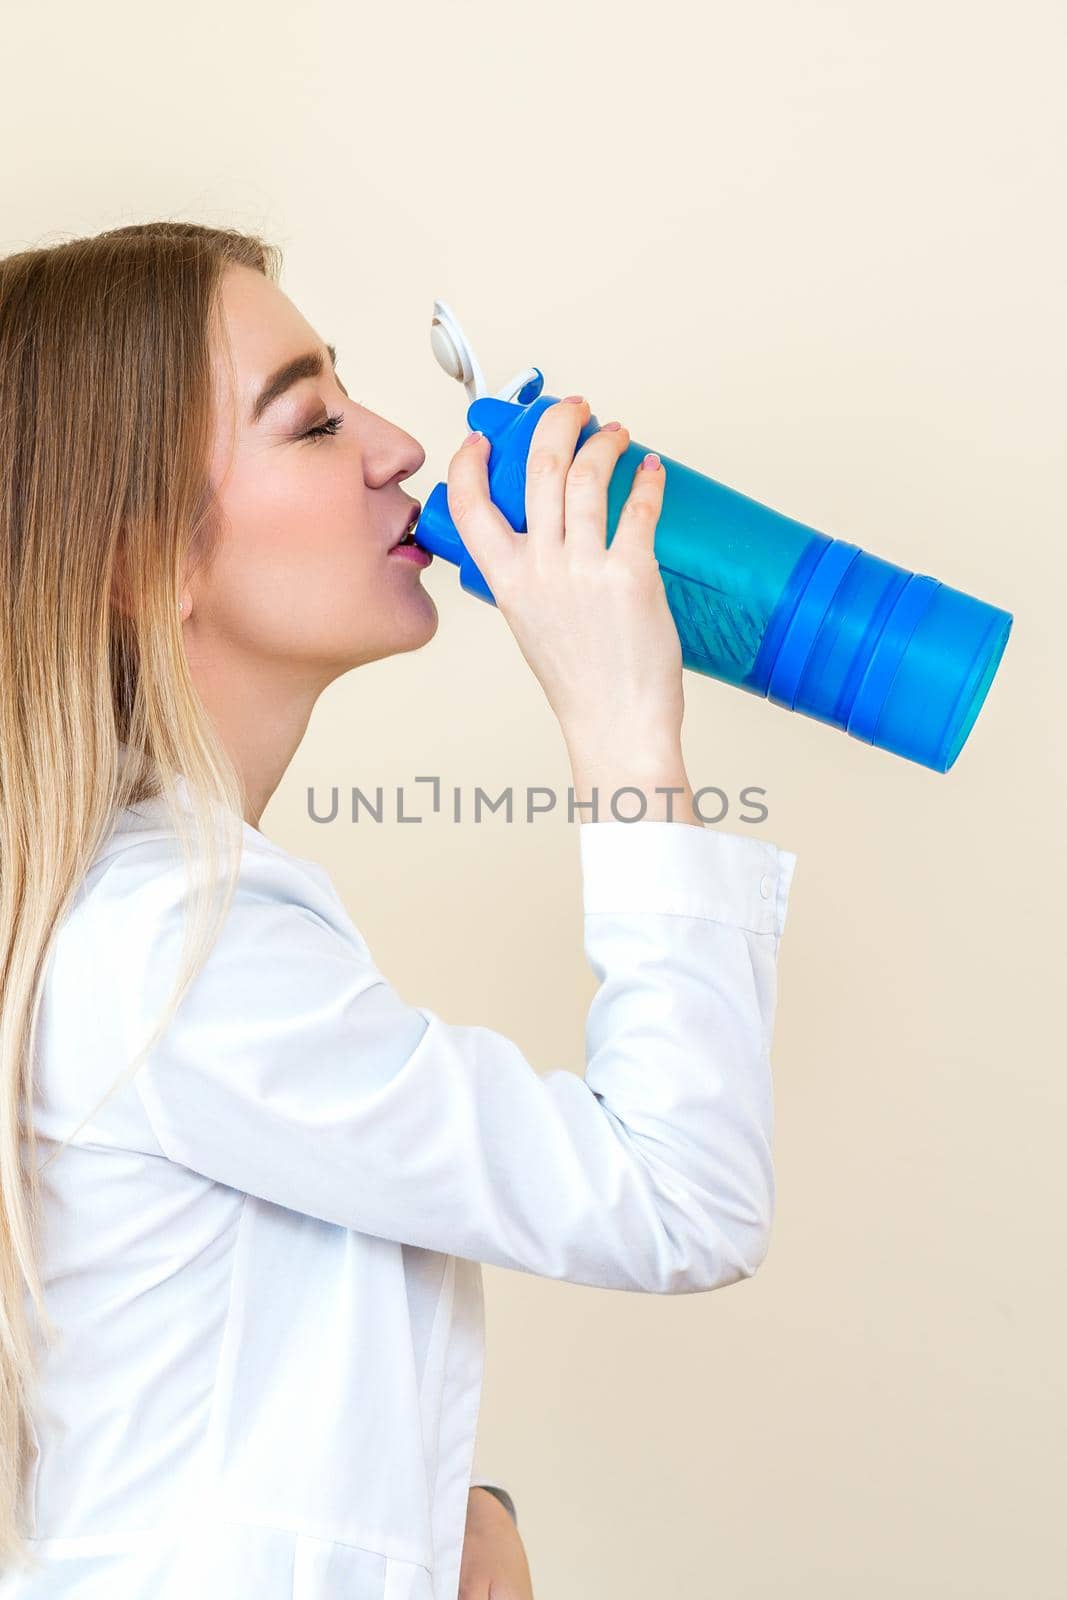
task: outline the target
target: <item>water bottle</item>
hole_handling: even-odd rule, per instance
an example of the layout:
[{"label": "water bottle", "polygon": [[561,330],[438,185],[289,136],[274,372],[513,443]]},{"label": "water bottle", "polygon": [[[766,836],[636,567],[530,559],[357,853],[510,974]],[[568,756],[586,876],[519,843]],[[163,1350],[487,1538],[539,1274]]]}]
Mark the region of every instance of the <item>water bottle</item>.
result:
[{"label": "water bottle", "polygon": [[[1007,643],[1013,619],[1009,612],[785,516],[658,451],[667,473],[654,550],[681,645],[683,665],[845,731],[855,738],[940,773],[951,769],[978,716]],[[468,388],[467,426],[485,433],[490,443],[488,479],[491,498],[516,532],[525,532],[525,464],[537,419],[556,398],[542,393],[544,378],[538,368],[527,368],[493,394],[452,311],[437,300],[430,338],[439,363]],[[446,483],[437,483],[426,501],[414,533],[418,544],[458,566],[461,588],[493,605],[493,595],[448,514]],[[636,469],[651,447],[632,441],[615,466],[607,496],[607,541],[609,546]],[[576,450],[601,424],[592,415],[577,439]]]}]

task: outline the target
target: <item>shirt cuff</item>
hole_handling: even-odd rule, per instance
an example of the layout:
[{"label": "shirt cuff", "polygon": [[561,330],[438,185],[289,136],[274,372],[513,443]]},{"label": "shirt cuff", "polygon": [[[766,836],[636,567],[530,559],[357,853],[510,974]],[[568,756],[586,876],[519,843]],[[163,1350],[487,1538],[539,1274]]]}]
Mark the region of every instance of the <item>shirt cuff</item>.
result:
[{"label": "shirt cuff", "polygon": [[582,821],[579,830],[584,910],[596,913],[658,912],[703,918],[781,937],[797,855],[770,842],[701,825],[657,820],[613,821]]}]

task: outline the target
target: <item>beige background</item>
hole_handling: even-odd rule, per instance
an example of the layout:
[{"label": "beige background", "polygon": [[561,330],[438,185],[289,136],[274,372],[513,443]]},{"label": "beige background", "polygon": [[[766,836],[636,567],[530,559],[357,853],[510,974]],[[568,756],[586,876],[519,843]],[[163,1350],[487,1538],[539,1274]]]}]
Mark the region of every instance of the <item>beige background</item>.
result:
[{"label": "beige background", "polygon": [[[1061,1595],[1064,1569],[1063,960],[1064,227],[1063,13],[1059,4],[819,3],[487,6],[238,4],[73,5],[7,15],[4,248],[161,215],[258,227],[286,248],[285,288],[339,355],[350,392],[420,437],[428,464],[406,487],[425,500],[464,431],[465,395],[436,368],[427,339],[433,297],[444,297],[463,321],[494,387],[533,361],[557,396],[579,389],[645,442],[822,529],[1013,610],[1016,629],[982,715],[953,772],[938,776],[711,680],[686,674],[689,776],[736,796],[746,783],[765,787],[770,816],[752,832],[798,852],[774,1046],[778,1212],[771,1253],[757,1278],[715,1295],[647,1299],[486,1269],[489,1352],[480,1449],[516,1495],[539,1600],[666,1595],[821,1600]],[[459,590],[456,569],[439,560],[426,576],[442,625],[425,651],[371,667],[333,685],[262,825],[280,843],[327,864],[382,966],[409,1000],[508,1032],[539,1066],[582,1066],[582,1025],[594,982],[582,956],[576,828],[564,820],[315,825],[307,818],[307,786],[405,784],[426,773],[465,790],[569,781],[556,724],[498,613]]]}]

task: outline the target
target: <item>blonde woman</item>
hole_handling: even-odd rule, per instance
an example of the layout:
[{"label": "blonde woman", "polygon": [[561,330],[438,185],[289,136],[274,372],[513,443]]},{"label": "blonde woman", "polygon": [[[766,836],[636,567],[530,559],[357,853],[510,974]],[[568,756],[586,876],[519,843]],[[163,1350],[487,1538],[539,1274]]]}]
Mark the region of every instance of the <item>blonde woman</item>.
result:
[{"label": "blonde woman", "polygon": [[607,425],[573,453],[589,407],[571,396],[540,417],[529,460],[526,534],[516,534],[488,499],[486,441],[468,439],[448,467],[449,507],[559,721],[574,775],[587,956],[600,982],[587,1016],[585,1072],[538,1072],[512,1041],[487,1027],[451,1025],[393,990],[321,866],[290,854],[258,829],[325,686],[353,667],[425,645],[438,621],[418,565],[392,550],[418,506],[400,485],[425,462],[416,439],[348,394],[320,337],[280,289],[277,250],[238,232],[163,221],[26,251],[0,261],[0,1206],[0,1551],[6,1600],[342,1600],[525,1600],[533,1588],[506,1490],[486,1493],[473,1462],[482,1373],[482,1262],[588,1285],[662,1295],[714,1290],[754,1274],[765,1256],[773,1210],[771,1045],[778,951],[796,856],[769,843],[702,825],[681,756],[681,653],[652,548],[665,474],[654,458],[635,474],[614,540],[606,545],[606,488],[629,434]]}]

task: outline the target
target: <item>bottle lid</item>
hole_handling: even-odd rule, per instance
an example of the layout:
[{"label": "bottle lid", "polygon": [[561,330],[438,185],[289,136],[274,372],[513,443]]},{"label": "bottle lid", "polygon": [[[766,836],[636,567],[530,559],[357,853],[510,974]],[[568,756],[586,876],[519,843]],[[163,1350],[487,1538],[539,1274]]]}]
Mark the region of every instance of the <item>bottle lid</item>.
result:
[{"label": "bottle lid", "polygon": [[[490,441],[487,469],[490,498],[516,532],[526,532],[525,467],[533,431],[542,412],[557,401],[555,397],[542,394],[543,377],[539,372],[527,387],[536,387],[536,393],[529,401],[505,400],[488,394],[473,401],[467,411],[468,427],[483,432]],[[460,567],[460,583],[465,590],[494,604],[491,590],[465,545],[449,511],[446,483],[438,483],[427,497],[415,529],[415,539],[422,547]],[[597,418],[591,415],[578,437],[575,449],[600,427]]]}]

